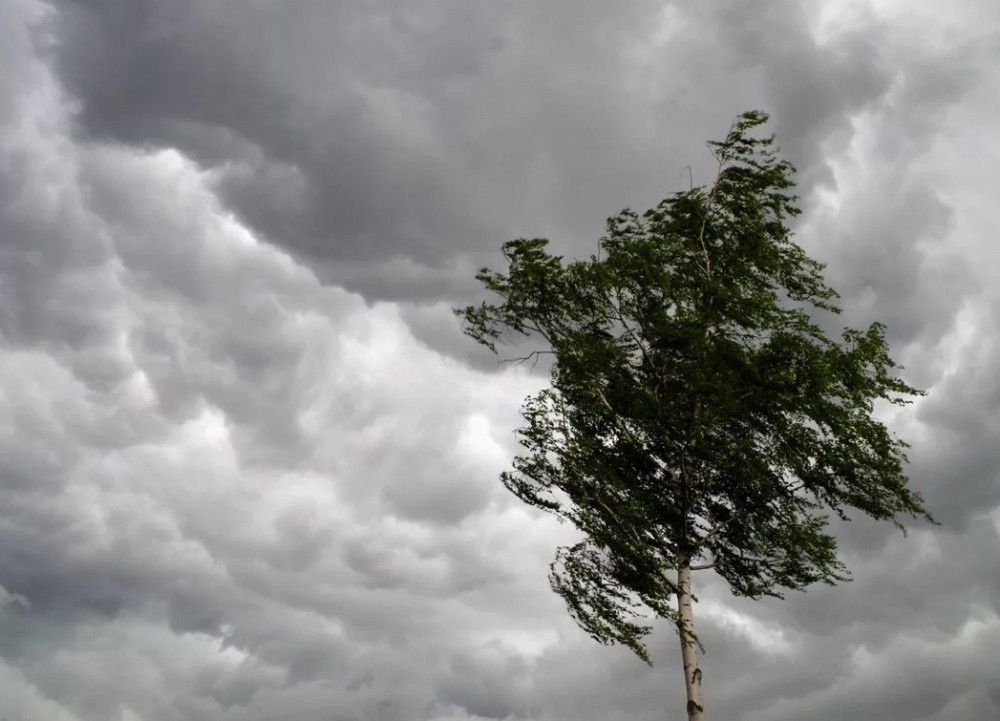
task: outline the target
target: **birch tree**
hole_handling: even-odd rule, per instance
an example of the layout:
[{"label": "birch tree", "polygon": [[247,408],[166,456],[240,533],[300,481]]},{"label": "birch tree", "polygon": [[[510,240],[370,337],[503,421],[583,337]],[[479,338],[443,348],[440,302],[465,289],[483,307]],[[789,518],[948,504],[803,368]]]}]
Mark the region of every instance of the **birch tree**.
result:
[{"label": "birch tree", "polygon": [[723,140],[709,143],[718,167],[712,183],[674,194],[641,215],[626,209],[610,219],[596,255],[569,263],[547,251],[547,239],[517,239],[504,244],[505,273],[482,269],[476,277],[497,299],[457,310],[467,335],[492,350],[519,337],[527,344],[520,361],[551,356],[551,384],[523,404],[524,427],[516,431],[522,450],[501,482],[523,501],[570,522],[583,533],[581,542],[558,550],[549,579],[577,623],[599,642],[625,644],[649,664],[645,640],[651,618],[664,619],[678,629],[689,721],[702,721],[704,710],[692,575],[710,569],[727,581],[734,594],[757,599],[820,583],[832,584],[849,578],[828,525],[831,514],[847,520],[855,511],[901,526],[902,516],[930,519],[919,494],[906,487],[904,443],[873,415],[877,403],[904,404],[921,392],[901,380],[879,323],[831,337],[814,320],[824,313],[838,313],[836,292],[825,283],[822,270],[793,240],[788,221],[796,215],[792,165],[781,158],[772,138],[756,133],[768,116],[748,111],[736,120]]}]

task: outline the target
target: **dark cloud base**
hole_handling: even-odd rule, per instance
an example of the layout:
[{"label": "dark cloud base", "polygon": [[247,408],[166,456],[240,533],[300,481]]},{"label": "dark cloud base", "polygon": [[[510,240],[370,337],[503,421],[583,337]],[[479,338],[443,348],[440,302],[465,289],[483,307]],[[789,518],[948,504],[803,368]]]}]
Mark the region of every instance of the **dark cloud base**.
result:
[{"label": "dark cloud base", "polygon": [[[830,177],[822,157],[822,143],[849,130],[849,117],[885,97],[893,78],[879,52],[879,26],[849,34],[830,47],[818,45],[808,30],[809,18],[797,3],[715,3],[692,8],[643,2],[621,7],[599,3],[491,4],[431,1],[371,7],[301,2],[233,8],[230,3],[80,0],[58,3],[56,59],[63,83],[82,104],[77,127],[83,137],[137,145],[178,147],[218,173],[219,197],[246,223],[315,266],[325,278],[373,298],[466,297],[469,270],[492,258],[501,241],[519,235],[550,235],[567,250],[591,252],[605,217],[628,205],[647,206],[681,185],[687,165],[698,182],[706,182],[711,163],[703,142],[721,135],[737,112],[760,105],[774,113],[783,146],[800,168],[806,189]],[[422,278],[407,277],[406,266],[420,268]]]}]

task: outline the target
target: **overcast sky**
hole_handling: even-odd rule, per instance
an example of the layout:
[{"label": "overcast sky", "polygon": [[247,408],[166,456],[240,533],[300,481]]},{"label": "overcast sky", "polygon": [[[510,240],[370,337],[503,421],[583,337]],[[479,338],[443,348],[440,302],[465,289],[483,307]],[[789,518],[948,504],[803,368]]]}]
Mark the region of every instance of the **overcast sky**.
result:
[{"label": "overcast sky", "polygon": [[912,445],[910,475],[942,525],[901,534],[866,522],[836,528],[854,582],[759,604],[733,600],[710,571],[697,575],[708,718],[753,721],[976,721],[1000,717],[1000,183],[1000,5],[993,0],[608,2],[603,0],[0,0],[0,718],[10,721],[580,721],[680,719],[684,699],[676,635],[664,627],[651,638],[651,670],[624,649],[601,647],[573,625],[547,583],[547,564],[573,532],[521,506],[496,480],[513,453],[520,401],[545,381],[527,372],[505,372],[462,337],[448,308],[479,297],[473,275],[510,237],[546,235],[566,255],[590,254],[608,216],[627,205],[642,211],[675,190],[710,180],[707,148],[743,109],[763,108],[800,175],[799,242],[824,263],[851,325],[883,320],[908,381],[931,391],[923,401],[886,419]]}]

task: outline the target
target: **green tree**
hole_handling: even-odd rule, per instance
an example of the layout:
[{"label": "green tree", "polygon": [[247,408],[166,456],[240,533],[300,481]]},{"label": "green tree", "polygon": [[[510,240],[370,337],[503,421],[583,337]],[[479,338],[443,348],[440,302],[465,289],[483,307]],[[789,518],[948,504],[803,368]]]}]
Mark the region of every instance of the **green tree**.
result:
[{"label": "green tree", "polygon": [[816,262],[793,241],[787,223],[796,213],[792,165],[779,157],[772,138],[753,134],[768,118],[763,112],[746,112],[735,121],[724,140],[708,143],[719,165],[713,184],[674,194],[641,216],[627,209],[609,220],[596,257],[567,263],[546,251],[547,239],[517,239],[503,245],[507,274],[482,269],[476,277],[501,300],[456,310],[466,334],[493,351],[512,334],[539,343],[521,362],[552,354],[551,386],[526,400],[518,436],[523,450],[501,481],[522,500],[571,522],[584,534],[581,542],[558,550],[549,579],[577,623],[599,642],[625,644],[649,664],[644,641],[649,615],[669,620],[679,631],[689,720],[703,720],[701,676],[692,610],[692,572],[711,568],[728,582],[734,594],[756,599],[819,582],[830,584],[849,578],[827,524],[830,511],[847,520],[851,508],[899,527],[902,514],[931,520],[918,493],[908,490],[903,470],[906,446],[873,417],[875,401],[904,404],[920,392],[897,378],[880,323],[830,339],[811,316],[840,312]]}]

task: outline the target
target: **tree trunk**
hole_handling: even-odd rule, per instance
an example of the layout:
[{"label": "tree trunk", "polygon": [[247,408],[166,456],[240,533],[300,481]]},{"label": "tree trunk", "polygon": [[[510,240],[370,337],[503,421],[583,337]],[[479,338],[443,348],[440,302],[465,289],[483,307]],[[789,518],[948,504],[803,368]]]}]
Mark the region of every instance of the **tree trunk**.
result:
[{"label": "tree trunk", "polygon": [[687,709],[688,721],[704,721],[702,687],[702,673],[699,667],[697,643],[694,636],[694,625],[691,595],[691,568],[689,562],[685,562],[678,570],[678,590],[677,599],[679,618],[678,628],[680,637],[687,699]]}]

